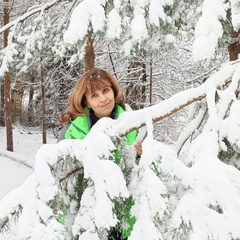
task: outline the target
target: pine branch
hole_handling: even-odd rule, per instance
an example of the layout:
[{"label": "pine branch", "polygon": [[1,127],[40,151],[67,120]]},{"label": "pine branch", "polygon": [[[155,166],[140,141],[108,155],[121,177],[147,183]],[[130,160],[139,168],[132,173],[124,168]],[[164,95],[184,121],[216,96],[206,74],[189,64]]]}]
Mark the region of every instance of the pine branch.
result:
[{"label": "pine branch", "polygon": [[67,175],[59,180],[59,183],[61,183],[76,173],[83,170],[83,167],[77,166],[75,169],[68,173],[67,174]]},{"label": "pine branch", "polygon": [[[203,94],[201,95],[200,95],[187,101],[184,103],[173,109],[172,109],[166,113],[161,115],[161,116],[154,117],[152,118],[152,122],[155,123],[164,119],[172,115],[188,106],[195,102],[200,101],[206,97],[206,96],[207,95]],[[130,132],[134,130],[136,130],[140,128],[145,126],[146,124],[145,118],[144,120],[143,118],[143,122],[137,126],[135,126],[123,133],[119,136],[123,136]],[[174,98],[171,98],[164,101],[166,104],[172,100]],[[145,109],[140,109],[142,110],[135,110],[138,111],[145,111]],[[159,107],[161,104],[160,102]],[[177,102],[179,101],[177,100],[176,100]]]},{"label": "pine branch", "polygon": [[[133,111],[136,113],[139,112],[138,122],[137,126],[133,120],[131,128],[124,131],[122,131],[120,135],[121,137],[134,130],[136,130],[146,125],[146,119],[141,116],[149,116],[149,111],[151,114],[152,122],[155,123],[164,119],[165,118],[170,116],[190,105],[195,102],[200,101],[206,97],[208,89],[209,83],[212,79],[210,77],[206,82],[198,87],[192,89],[188,89],[184,91],[178,93],[156,105],[143,109]],[[229,76],[226,76],[225,79],[219,79],[219,83],[216,87],[216,89],[220,90],[229,86],[232,81],[232,75],[230,72]],[[124,122],[129,120],[123,118],[123,120],[120,115],[119,122],[120,120],[120,125],[123,125],[123,129],[125,124]],[[236,68],[240,61],[236,61],[229,64],[230,67],[236,64]],[[223,73],[225,70],[225,68],[222,68]],[[176,103],[180,104],[176,107]]]},{"label": "pine branch", "polygon": [[[0,233],[9,232],[10,232],[10,223],[11,221],[9,217],[7,216],[3,217],[5,218],[0,219]],[[17,209],[10,213],[9,215],[11,215],[11,217],[15,217],[14,221],[16,222],[22,210],[23,209],[21,205],[19,205]]]},{"label": "pine branch", "polygon": [[[174,109],[172,109],[169,113],[162,115],[164,116],[157,117],[153,119],[153,123],[160,121],[165,118],[170,116],[171,115],[172,115],[184,108],[188,106],[197,101],[200,101],[206,97],[205,93],[204,95],[201,95],[186,102],[186,103],[181,105]],[[145,125],[144,123],[143,127]]]}]

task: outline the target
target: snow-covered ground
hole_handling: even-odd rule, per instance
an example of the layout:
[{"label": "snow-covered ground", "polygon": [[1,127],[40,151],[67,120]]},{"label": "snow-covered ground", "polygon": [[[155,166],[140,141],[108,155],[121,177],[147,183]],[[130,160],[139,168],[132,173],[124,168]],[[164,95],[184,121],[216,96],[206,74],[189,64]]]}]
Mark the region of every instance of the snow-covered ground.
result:
[{"label": "snow-covered ground", "polygon": [[[19,186],[26,178],[26,177],[32,173],[34,164],[34,157],[38,149],[43,145],[42,140],[41,129],[35,128],[24,128],[20,126],[13,126],[13,132],[14,152],[6,151],[6,128],[0,127],[0,189],[0,200],[12,189]],[[57,141],[52,134],[48,131],[47,139],[47,143],[54,143]]]},{"label": "snow-covered ground", "polygon": [[[0,200],[8,193],[13,189],[21,185],[29,175],[33,172],[34,160],[35,155],[37,151],[42,145],[42,138],[41,129],[35,128],[24,128],[20,126],[14,126],[13,130],[14,152],[10,152],[6,150],[6,128],[0,126],[0,190]],[[47,139],[47,143],[55,143],[56,140],[51,132],[48,132]],[[11,234],[4,234],[4,236],[0,236],[0,240],[4,240],[8,239],[10,240],[17,239]]]}]

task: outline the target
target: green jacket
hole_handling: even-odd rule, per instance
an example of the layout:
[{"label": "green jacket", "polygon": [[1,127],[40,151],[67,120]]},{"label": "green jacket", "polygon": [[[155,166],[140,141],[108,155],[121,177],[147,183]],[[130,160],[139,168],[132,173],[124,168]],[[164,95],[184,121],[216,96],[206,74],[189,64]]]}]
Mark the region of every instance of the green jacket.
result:
[{"label": "green jacket", "polygon": [[[90,130],[89,113],[89,108],[85,107],[85,109],[84,109],[88,115],[80,116],[79,116],[74,120],[73,120],[65,133],[64,139],[84,139],[87,134],[88,134]],[[137,131],[135,130],[127,134],[126,133],[126,138],[125,145],[132,145],[135,140],[137,135]],[[118,118],[124,111],[122,107],[118,105],[116,105],[116,118]]]}]

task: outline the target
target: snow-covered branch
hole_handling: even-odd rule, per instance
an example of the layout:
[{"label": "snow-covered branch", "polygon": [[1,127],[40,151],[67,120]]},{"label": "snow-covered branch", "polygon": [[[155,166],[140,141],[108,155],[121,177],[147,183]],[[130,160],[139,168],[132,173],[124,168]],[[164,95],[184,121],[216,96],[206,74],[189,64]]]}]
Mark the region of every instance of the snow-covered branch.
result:
[{"label": "snow-covered branch", "polygon": [[[214,88],[216,92],[219,87],[224,86],[232,77],[234,73],[239,66],[240,62],[236,61],[237,62],[231,62],[222,67],[219,72],[210,77],[206,82],[199,86],[199,87],[182,91],[163,101],[153,106],[146,108],[134,111],[130,111],[123,113],[117,121],[118,122],[119,132],[123,135],[133,130],[145,125],[148,118],[151,118],[153,122],[159,121],[173,114],[187,106],[197,101],[199,101],[206,97],[208,93],[210,88]],[[129,119],[133,119],[133,120],[129,122]]]},{"label": "snow-covered branch", "polygon": [[[223,236],[225,240],[240,239],[239,223],[240,216],[239,191],[240,174],[238,169],[221,161],[219,157],[219,151],[228,149],[224,142],[225,137],[235,149],[240,149],[239,112],[240,101],[236,97],[236,90],[239,86],[240,66],[239,62],[225,64],[220,71],[209,78],[204,84],[197,88],[184,91],[154,106],[136,111],[127,111],[117,120],[103,118],[98,121],[83,140],[64,140],[56,144],[42,146],[37,153],[34,171],[22,185],[8,194],[0,203],[0,233],[7,222],[13,221],[11,217],[20,206],[22,210],[16,225],[19,238],[23,239],[42,240],[47,238],[56,239],[72,239],[77,238],[83,240],[94,239],[98,240],[107,239],[109,230],[115,228],[125,231],[128,227],[126,205],[130,201],[130,214],[136,220],[128,240],[143,239],[153,240],[157,239],[190,240],[197,239],[206,240],[210,238],[216,240]],[[183,162],[169,146],[154,140],[153,133],[153,122],[196,100],[205,97],[204,109],[208,111],[206,119],[202,120],[205,116],[205,112],[201,110],[197,114],[193,114],[197,120],[191,122],[189,131],[193,133],[197,126],[202,125],[189,147],[189,151]],[[143,153],[141,159],[136,159],[136,154],[133,146],[122,146],[122,136],[127,132],[145,124],[147,128],[148,134],[143,143]],[[121,157],[119,165],[114,162],[116,150],[121,150]],[[218,86],[224,86],[223,90]],[[184,137],[179,141],[185,141]]]},{"label": "snow-covered branch", "polygon": [[49,9],[59,2],[64,1],[62,0],[54,0],[32,10],[26,13],[5,25],[1,28],[0,29],[0,33],[2,33],[6,30],[19,23],[25,20],[33,15],[38,13],[41,12],[45,11]]}]

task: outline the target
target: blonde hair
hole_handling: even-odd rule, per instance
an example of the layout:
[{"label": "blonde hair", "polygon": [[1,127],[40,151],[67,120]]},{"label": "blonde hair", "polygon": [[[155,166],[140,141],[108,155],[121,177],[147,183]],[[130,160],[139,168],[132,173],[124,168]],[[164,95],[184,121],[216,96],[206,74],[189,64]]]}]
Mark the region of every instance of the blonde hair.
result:
[{"label": "blonde hair", "polygon": [[105,70],[97,68],[94,68],[84,73],[76,83],[69,97],[69,105],[65,111],[59,116],[59,122],[68,122],[74,120],[78,116],[88,115],[84,110],[86,106],[86,101],[85,94],[88,92],[92,93],[96,91],[97,89],[101,89],[105,87],[110,87],[113,89],[115,100],[115,104],[118,104],[125,109],[123,94],[121,87],[115,79],[110,73]]}]

